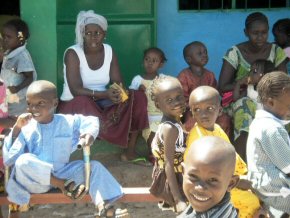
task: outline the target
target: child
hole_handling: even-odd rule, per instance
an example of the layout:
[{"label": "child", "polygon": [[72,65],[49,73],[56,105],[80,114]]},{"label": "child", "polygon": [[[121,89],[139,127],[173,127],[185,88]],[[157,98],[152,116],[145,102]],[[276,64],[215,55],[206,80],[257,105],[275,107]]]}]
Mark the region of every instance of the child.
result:
[{"label": "child", "polygon": [[[230,141],[228,137],[218,124],[215,123],[219,113],[221,111],[220,104],[219,92],[215,89],[211,87],[207,86],[200,86],[193,91],[190,96],[189,103],[190,108],[195,119],[196,123],[188,135],[186,144],[187,148],[185,152],[184,159],[188,158],[189,155],[188,152],[192,143],[196,140],[202,137],[207,136],[216,136],[221,138],[230,143]],[[257,217],[258,213],[260,216],[264,212],[259,210],[260,206],[259,200],[249,189],[245,190],[239,189],[239,186],[237,188],[233,188],[231,192],[231,201],[234,207],[238,209],[240,218],[244,218]],[[235,175],[239,176],[246,175],[247,171],[247,167],[245,163],[237,153],[236,156],[236,160]],[[241,180],[239,184],[242,182],[247,183],[245,180]],[[202,150],[204,145],[200,145]]]},{"label": "child", "polygon": [[[258,96],[258,94],[256,90],[256,86],[264,74],[274,71],[275,67],[274,63],[270,62],[272,61],[266,60],[258,59],[251,65],[251,69],[249,75],[249,76],[237,81],[234,88],[233,95],[234,101],[238,101],[237,100],[242,98],[245,94],[242,92],[246,91],[246,93],[247,97],[251,99],[256,105],[256,109],[260,109],[261,107],[257,100]],[[241,91],[241,86],[247,86],[247,89],[245,89]]]},{"label": "child", "polygon": [[249,179],[252,183],[253,188],[256,190],[259,197],[270,211],[272,217],[279,217],[284,213],[290,214],[290,176],[290,149],[289,136],[283,124],[284,124],[283,120],[290,120],[290,76],[281,71],[277,71],[266,74],[260,81],[257,87],[259,99],[263,106],[263,109],[257,111],[254,119],[250,126],[247,144],[247,155],[249,174],[248,172]]},{"label": "child", "polygon": [[[179,73],[178,78],[182,86],[184,93],[185,99],[188,104],[190,93],[197,87],[202,85],[206,85],[211,86],[215,88],[217,87],[217,82],[213,73],[208,70],[204,67],[208,62],[208,58],[207,49],[205,45],[201,42],[197,41],[193,41],[185,46],[183,50],[183,55],[185,60],[189,67],[184,69]],[[188,132],[191,129],[195,122],[195,121],[191,119],[191,114],[188,109],[185,114],[185,128]]]},{"label": "child", "polygon": [[[213,73],[206,69],[205,66],[208,62],[208,56],[206,47],[203,43],[198,41],[194,41],[186,45],[183,50],[183,55],[185,60],[190,67],[184,69],[179,73],[178,78],[182,86],[186,100],[187,105],[188,105],[190,93],[196,88],[201,85],[205,85],[217,88],[217,82]],[[188,107],[184,115],[184,122],[185,130],[188,131],[194,126],[195,121],[192,117],[191,113]],[[230,130],[230,118],[224,115],[226,114],[221,114],[218,121],[224,130],[229,134]]]},{"label": "child", "polygon": [[229,192],[236,186],[239,180],[238,176],[234,175],[234,170],[236,158],[234,146],[219,137],[213,136],[206,136],[197,140],[190,146],[187,157],[184,164],[183,185],[183,189],[188,200],[189,200],[190,204],[182,214],[177,217],[180,218],[195,218],[199,217],[222,218],[237,218],[237,212],[230,202],[230,196]]},{"label": "child", "polygon": [[279,20],[273,25],[272,32],[275,38],[275,43],[276,41],[277,45],[284,49],[285,52],[288,58],[288,62],[287,67],[288,74],[290,74],[290,18],[285,18]]},{"label": "child", "polygon": [[[1,77],[6,87],[6,92],[8,105],[8,109],[9,117],[14,117],[19,115],[26,111],[27,106],[25,97],[27,88],[36,78],[36,72],[30,55],[26,47],[26,42],[29,37],[29,30],[27,24],[23,21],[19,19],[13,19],[4,24],[3,29],[2,35],[3,39],[3,46],[5,51],[2,66],[1,73]],[[10,126],[11,128],[16,121],[14,119]]]},{"label": "child", "polygon": [[[3,150],[4,163],[6,166],[13,167],[6,189],[10,201],[19,205],[28,204],[31,193],[43,193],[48,191],[54,187],[59,188],[64,194],[73,199],[77,200],[85,194],[84,177],[84,162],[80,160],[69,162],[70,154],[76,149],[79,139],[84,139],[86,146],[90,146],[94,141],[98,134],[99,128],[99,121],[97,117],[90,116],[86,117],[81,115],[68,115],[54,114],[58,101],[56,88],[51,82],[41,80],[33,82],[28,88],[27,95],[28,113],[21,114],[18,118],[10,133],[5,139]],[[109,209],[109,204],[119,198],[123,195],[122,188],[107,170],[98,161],[91,161],[91,176],[89,193],[101,216],[108,216],[114,212],[113,209]]]},{"label": "child", "polygon": [[[157,108],[156,108],[154,103],[151,97],[151,92],[150,88],[153,82],[153,80],[159,76],[163,76],[163,74],[158,74],[158,70],[163,66],[167,59],[166,59],[165,55],[161,49],[154,47],[152,47],[145,50],[144,53],[143,63],[145,71],[145,75],[138,75],[134,77],[131,84],[129,88],[136,90],[141,90],[145,92],[147,99],[147,106],[149,125],[148,129],[143,130],[142,134],[147,143],[148,147],[151,151],[151,144],[157,130],[157,128],[160,123],[162,116],[162,112]],[[151,155],[149,155],[149,160],[154,163],[154,159],[151,152]]]},{"label": "child", "polygon": [[152,100],[154,100],[156,107],[162,111],[163,115],[162,119],[152,143],[152,152],[156,159],[155,165],[153,171],[153,181],[150,190],[152,194],[164,200],[164,203],[158,206],[165,208],[170,206],[174,208],[175,212],[180,213],[186,208],[186,199],[182,190],[182,169],[181,165],[185,148],[184,134],[182,129],[180,120],[185,108],[185,101],[181,85],[177,79],[170,76],[165,76],[163,77],[159,77],[155,79],[151,89]]}]

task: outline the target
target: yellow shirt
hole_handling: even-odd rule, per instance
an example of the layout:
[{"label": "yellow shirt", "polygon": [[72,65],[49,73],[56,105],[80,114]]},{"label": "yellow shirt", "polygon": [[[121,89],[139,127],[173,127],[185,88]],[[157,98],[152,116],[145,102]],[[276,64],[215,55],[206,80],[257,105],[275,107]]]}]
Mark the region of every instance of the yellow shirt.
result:
[{"label": "yellow shirt", "polygon": [[[233,188],[231,192],[231,201],[233,204],[233,206],[239,210],[239,218],[249,218],[253,217],[254,213],[260,208],[260,204],[259,200],[256,195],[249,190],[242,190],[237,188]],[[204,136],[215,136],[220,137],[227,141],[231,143],[227,135],[218,124],[214,124],[214,130],[210,131],[202,127],[196,123],[194,127],[190,131],[187,137],[186,144],[186,149],[184,155],[184,161],[188,153],[189,149],[192,143],[196,140]],[[236,158],[235,175],[245,175],[247,172],[247,166],[240,156],[236,152]]]}]

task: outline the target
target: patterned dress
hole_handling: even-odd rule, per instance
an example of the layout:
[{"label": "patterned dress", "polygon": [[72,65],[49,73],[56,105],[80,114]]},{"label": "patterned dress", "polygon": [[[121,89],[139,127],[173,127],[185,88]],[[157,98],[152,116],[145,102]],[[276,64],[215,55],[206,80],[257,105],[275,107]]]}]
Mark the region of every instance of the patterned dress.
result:
[{"label": "patterned dress", "polygon": [[[175,144],[174,165],[174,169],[180,192],[181,194],[185,196],[182,189],[182,165],[185,148],[185,138],[184,133],[180,124],[176,123],[173,123],[169,121],[160,124],[153,140],[152,145],[152,152],[156,160],[155,165],[153,171],[153,179],[155,174],[156,176],[160,170],[164,170],[165,168],[165,146],[164,141],[161,136],[162,129],[164,124],[169,124],[175,126],[178,130],[179,134],[177,139],[176,140]],[[170,188],[168,184],[168,180],[166,178],[166,185]],[[170,200],[166,199],[162,199],[166,202],[170,202]],[[175,205],[170,205],[173,206]]]}]

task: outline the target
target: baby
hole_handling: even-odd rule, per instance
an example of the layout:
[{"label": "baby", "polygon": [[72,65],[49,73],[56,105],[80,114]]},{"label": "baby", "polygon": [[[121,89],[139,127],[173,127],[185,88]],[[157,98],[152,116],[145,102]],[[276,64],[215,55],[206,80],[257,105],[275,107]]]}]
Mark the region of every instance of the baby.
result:
[{"label": "baby", "polygon": [[238,217],[237,212],[230,202],[230,192],[237,184],[239,180],[238,176],[234,175],[235,164],[236,160],[236,155],[234,147],[229,143],[219,137],[211,136],[205,136],[193,142],[188,152],[188,155],[184,163],[183,188],[185,194],[190,204],[183,213],[178,216],[178,218],[210,217],[219,218],[231,218]]}]

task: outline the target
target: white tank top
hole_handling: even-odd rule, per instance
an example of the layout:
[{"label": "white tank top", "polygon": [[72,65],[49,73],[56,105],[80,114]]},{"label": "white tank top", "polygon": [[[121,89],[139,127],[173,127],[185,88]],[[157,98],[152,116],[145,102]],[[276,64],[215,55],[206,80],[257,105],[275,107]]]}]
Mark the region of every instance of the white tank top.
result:
[{"label": "white tank top", "polygon": [[[99,69],[95,70],[90,69],[87,62],[83,49],[78,45],[74,45],[68,48],[65,52],[66,53],[68,49],[73,49],[76,53],[79,59],[80,65],[80,73],[82,80],[84,89],[85,88],[87,88],[91,90],[102,91],[106,90],[106,85],[109,83],[110,79],[110,67],[112,59],[112,50],[111,46],[107,44],[103,44],[104,48],[104,60],[103,64]],[[60,98],[63,101],[68,101],[73,99],[74,98],[70,91],[67,81],[66,74],[66,66],[64,61],[64,67],[63,65],[64,73],[64,81],[63,90],[62,94]]]}]

